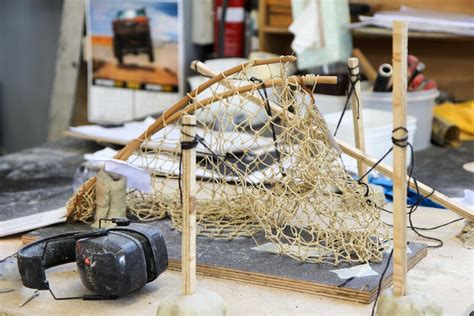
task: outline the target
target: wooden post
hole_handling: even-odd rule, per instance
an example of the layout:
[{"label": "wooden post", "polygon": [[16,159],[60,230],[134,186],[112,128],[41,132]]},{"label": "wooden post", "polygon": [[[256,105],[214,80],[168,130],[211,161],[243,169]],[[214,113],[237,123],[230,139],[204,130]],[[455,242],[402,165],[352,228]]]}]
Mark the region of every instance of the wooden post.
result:
[{"label": "wooden post", "polygon": [[[182,234],[182,290],[184,295],[191,295],[195,293],[196,277],[196,222],[195,203],[196,181],[195,175],[196,169],[196,148],[182,150],[182,204],[183,209]],[[195,136],[195,130],[196,120],[195,116],[189,115],[182,116],[181,139],[182,142],[190,142],[194,140]]]},{"label": "wooden post", "polygon": [[53,141],[62,138],[64,133],[70,126],[76,98],[76,91],[80,65],[81,39],[83,30],[84,18],[84,1],[70,0],[65,0],[63,3],[60,32],[58,40],[54,78],[50,101],[49,114],[49,118],[48,141]]},{"label": "wooden post", "polygon": [[[395,296],[404,296],[406,291],[407,258],[406,251],[407,235],[406,230],[407,220],[406,212],[407,208],[406,201],[407,196],[406,163],[406,147],[398,146],[394,144],[393,153],[393,223],[393,284]],[[393,21],[393,28],[393,129],[406,128],[407,115],[406,104],[407,82],[407,47],[408,35],[407,37],[408,23],[405,21]],[[407,136],[405,131],[401,130],[397,130],[392,136],[396,139],[402,139]]]},{"label": "wooden post", "polygon": [[[348,58],[348,65],[350,72],[350,78],[351,82],[355,82],[354,86],[354,90],[351,99],[352,112],[353,116],[353,121],[355,141],[355,147],[361,151],[365,153],[365,142],[363,122],[363,116],[360,81],[358,79],[360,71],[358,58]],[[365,165],[361,160],[357,160],[358,175],[360,177],[365,174],[367,169]],[[367,179],[362,179],[363,182],[367,183]]]}]

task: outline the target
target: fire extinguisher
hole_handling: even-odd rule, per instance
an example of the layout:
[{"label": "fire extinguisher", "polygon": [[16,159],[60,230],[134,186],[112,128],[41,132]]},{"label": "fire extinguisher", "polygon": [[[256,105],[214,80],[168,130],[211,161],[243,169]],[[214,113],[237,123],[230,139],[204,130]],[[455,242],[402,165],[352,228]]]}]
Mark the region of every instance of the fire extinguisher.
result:
[{"label": "fire extinguisher", "polygon": [[214,31],[214,47],[218,57],[243,57],[244,51],[245,13],[245,0],[215,0],[215,16],[214,20],[215,24]]}]

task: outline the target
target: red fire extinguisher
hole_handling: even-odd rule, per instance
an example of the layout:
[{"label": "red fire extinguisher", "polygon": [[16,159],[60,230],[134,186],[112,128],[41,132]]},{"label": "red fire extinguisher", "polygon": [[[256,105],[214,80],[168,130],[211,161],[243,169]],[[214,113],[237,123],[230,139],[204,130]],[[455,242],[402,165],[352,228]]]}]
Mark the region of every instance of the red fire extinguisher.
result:
[{"label": "red fire extinguisher", "polygon": [[218,57],[243,57],[244,51],[245,13],[245,0],[215,0],[215,15],[214,22],[215,20],[214,35],[214,47]]}]

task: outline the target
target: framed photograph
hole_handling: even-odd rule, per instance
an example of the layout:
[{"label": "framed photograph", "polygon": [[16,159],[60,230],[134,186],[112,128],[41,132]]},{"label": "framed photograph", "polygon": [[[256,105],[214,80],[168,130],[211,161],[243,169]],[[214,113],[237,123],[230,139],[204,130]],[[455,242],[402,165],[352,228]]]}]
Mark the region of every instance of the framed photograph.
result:
[{"label": "framed photograph", "polygon": [[178,100],[183,93],[182,76],[183,49],[182,14],[182,5],[180,0],[86,0],[87,20],[89,101],[88,106],[88,120],[99,124],[116,124],[160,113]]}]

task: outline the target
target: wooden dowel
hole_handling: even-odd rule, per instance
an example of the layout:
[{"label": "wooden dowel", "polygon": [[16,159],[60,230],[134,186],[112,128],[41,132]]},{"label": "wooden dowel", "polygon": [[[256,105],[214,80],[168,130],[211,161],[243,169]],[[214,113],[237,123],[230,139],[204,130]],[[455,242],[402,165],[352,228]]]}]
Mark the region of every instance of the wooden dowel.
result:
[{"label": "wooden dowel", "polygon": [[[328,84],[337,84],[337,76],[324,76],[308,75],[303,76],[291,76],[291,77],[294,83],[298,83],[302,85],[313,85],[317,83]],[[217,76],[217,73],[209,69],[202,61],[194,60],[191,64],[190,68],[205,76],[212,77]],[[227,80],[227,86],[230,86]],[[276,82],[277,79],[273,79]],[[297,79],[297,81],[293,80]]]},{"label": "wooden dowel", "polygon": [[[393,257],[393,284],[395,296],[404,296],[406,292],[407,256],[406,252],[407,232],[407,219],[406,212],[407,208],[406,155],[407,147],[394,144],[393,149]],[[407,82],[407,47],[408,35],[407,37],[408,23],[405,21],[393,21],[393,28],[393,117],[394,139],[403,139],[408,136],[405,130],[407,118],[406,104]]]},{"label": "wooden dowel", "polygon": [[[211,77],[213,77],[217,75],[217,72],[215,72],[209,69],[206,64],[199,60],[193,60],[191,63],[190,68],[200,74],[204,76]],[[228,84],[225,85],[229,86],[230,84],[227,80],[223,80]]]},{"label": "wooden dowel", "polygon": [[376,79],[377,75],[377,71],[363,53],[358,48],[354,48],[356,49],[353,49],[353,56],[359,59],[360,66],[361,70],[366,76],[369,82],[374,83]]},{"label": "wooden dowel", "polygon": [[[354,90],[352,94],[351,101],[353,121],[355,143],[355,147],[365,153],[365,141],[363,121],[363,111],[361,95],[361,89],[359,77],[360,70],[359,69],[359,60],[356,58],[348,58],[348,67],[350,71],[350,78],[351,82],[354,82]],[[366,173],[367,167],[359,160],[357,160],[357,165],[359,179]],[[367,183],[367,178],[363,178],[365,179],[361,179],[362,182]]]},{"label": "wooden dowel", "polygon": [[[190,295],[194,294],[196,285],[196,222],[195,203],[196,181],[195,172],[196,174],[196,148],[182,149],[182,172],[181,176],[182,182],[182,268],[182,290],[184,295]],[[196,120],[195,116],[187,115],[182,116],[181,139],[182,142],[190,142],[194,141],[196,133]]]},{"label": "wooden dowel", "polygon": [[[430,197],[430,199],[470,221],[474,221],[474,214],[472,214],[468,208],[452,200],[442,193],[435,191]],[[339,139],[336,139],[338,145],[344,153],[354,158],[363,162],[368,166],[372,166],[379,160],[369,156]],[[389,178],[393,178],[393,168],[382,163],[380,163],[374,169],[378,171]],[[433,189],[427,185],[419,181],[417,182],[420,194],[427,195],[432,194]],[[416,188],[414,180],[407,176],[406,180],[411,188],[415,189]]]}]

